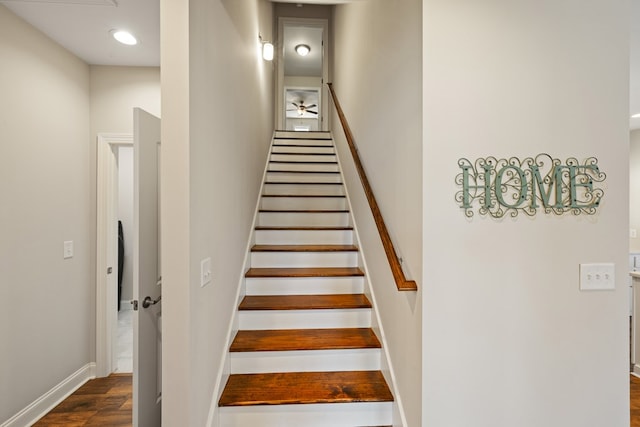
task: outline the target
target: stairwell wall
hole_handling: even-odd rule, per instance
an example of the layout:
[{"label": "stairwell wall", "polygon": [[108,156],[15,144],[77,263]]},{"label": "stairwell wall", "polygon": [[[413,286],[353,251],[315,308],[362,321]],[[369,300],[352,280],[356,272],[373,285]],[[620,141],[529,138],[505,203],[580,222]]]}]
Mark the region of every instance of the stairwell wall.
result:
[{"label": "stairwell wall", "polygon": [[403,259],[406,276],[417,281],[419,292],[398,292],[368,204],[348,150],[339,120],[334,115],[332,125],[361,241],[361,249],[366,259],[373,289],[397,386],[396,400],[401,401],[407,426],[419,426],[421,421],[421,344],[422,254],[422,139],[421,60],[419,54],[421,43],[421,4],[420,0],[398,1],[371,0],[335,6],[333,20],[334,36],[333,81],[336,92],[350,125],[370,182],[397,251]]},{"label": "stairwell wall", "polygon": [[[0,194],[0,361],[0,424],[13,416],[76,372],[91,365],[93,334],[92,290],[94,281],[90,273],[90,248],[89,123],[89,67],[0,4]],[[70,240],[74,243],[74,258],[63,259],[63,242]]]},{"label": "stairwell wall", "polygon": [[[162,3],[163,172],[162,207],[163,227],[163,323],[163,424],[205,426],[211,409],[215,425],[218,387],[224,358],[227,350],[230,321],[237,305],[236,294],[244,269],[244,262],[266,156],[273,130],[273,63],[262,61],[258,33],[266,40],[272,40],[273,5],[265,0],[242,1],[168,0]],[[211,257],[213,281],[205,287],[200,287],[200,261]]]},{"label": "stairwell wall", "polygon": [[[423,314],[423,425],[458,427],[518,426],[523,427],[592,427],[629,425],[628,225],[629,147],[629,1],[605,0],[578,2],[567,0],[506,1],[426,0],[424,4],[424,194],[424,270],[429,273],[424,285]],[[459,159],[526,157],[546,153],[562,160],[594,156],[607,176],[603,186],[605,194],[596,216],[553,215],[538,211],[537,215],[496,220],[479,215],[476,208],[474,218],[467,218],[454,198]],[[612,291],[579,291],[579,263],[615,262],[616,289]]]},{"label": "stairwell wall", "polygon": [[[630,207],[630,229],[640,230],[640,129],[636,129],[630,132]],[[629,242],[629,250],[633,253],[640,253],[640,237],[630,237]]]}]

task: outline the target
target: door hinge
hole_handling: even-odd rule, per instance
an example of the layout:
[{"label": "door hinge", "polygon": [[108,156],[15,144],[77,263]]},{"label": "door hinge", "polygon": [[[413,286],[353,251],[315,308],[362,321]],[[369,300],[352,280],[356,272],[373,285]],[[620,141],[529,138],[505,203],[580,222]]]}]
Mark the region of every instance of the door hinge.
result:
[{"label": "door hinge", "polygon": [[136,311],[138,311],[138,300],[131,300],[130,302],[133,306],[133,310]]}]

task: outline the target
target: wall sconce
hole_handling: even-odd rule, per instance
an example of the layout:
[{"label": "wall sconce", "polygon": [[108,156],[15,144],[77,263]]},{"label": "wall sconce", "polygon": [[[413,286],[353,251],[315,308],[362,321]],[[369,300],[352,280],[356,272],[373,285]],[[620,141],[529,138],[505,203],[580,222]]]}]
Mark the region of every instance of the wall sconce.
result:
[{"label": "wall sconce", "polygon": [[262,46],[262,56],[264,60],[268,61],[272,61],[274,57],[274,46],[271,42],[267,41],[264,41],[261,36],[260,34],[259,36],[259,40]]},{"label": "wall sconce", "polygon": [[272,61],[274,57],[274,46],[273,44],[269,42],[265,42],[263,45],[262,49],[263,59],[268,61]]}]

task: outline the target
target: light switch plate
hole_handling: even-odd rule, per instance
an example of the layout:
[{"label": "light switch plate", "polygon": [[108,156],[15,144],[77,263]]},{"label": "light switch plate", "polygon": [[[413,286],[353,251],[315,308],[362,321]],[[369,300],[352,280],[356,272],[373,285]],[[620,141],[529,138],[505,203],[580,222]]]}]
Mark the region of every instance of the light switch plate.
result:
[{"label": "light switch plate", "polygon": [[200,286],[203,287],[210,283],[212,280],[211,262],[211,258],[206,258],[201,261],[201,275]]},{"label": "light switch plate", "polygon": [[73,241],[64,241],[63,246],[63,259],[68,259],[73,257],[74,248],[73,247]]},{"label": "light switch plate", "polygon": [[615,290],[615,265],[612,263],[595,263],[593,264],[580,264],[580,290]]}]

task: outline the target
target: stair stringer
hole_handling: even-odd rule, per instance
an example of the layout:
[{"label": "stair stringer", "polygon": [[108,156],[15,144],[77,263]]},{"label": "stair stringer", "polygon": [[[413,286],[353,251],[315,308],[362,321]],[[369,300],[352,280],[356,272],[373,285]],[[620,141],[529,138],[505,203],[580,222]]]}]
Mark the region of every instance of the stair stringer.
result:
[{"label": "stair stringer", "polygon": [[388,349],[387,340],[379,313],[377,302],[373,288],[370,281],[371,276],[366,261],[360,242],[358,227],[353,214],[353,208],[346,179],[345,178],[339,153],[333,139],[338,167],[343,185],[350,218],[350,222],[353,228],[354,244],[362,249],[358,252],[359,262],[359,266],[364,272],[364,293],[369,299],[372,305],[371,322],[371,326],[380,340],[382,346],[381,350],[381,371],[392,391],[395,400],[392,402],[393,412],[394,427],[402,427],[407,426],[406,418],[400,394],[396,384],[396,378]]},{"label": "stair stringer", "polygon": [[[231,372],[231,367],[230,354],[228,350],[239,327],[239,311],[234,309],[229,323],[226,338],[226,345],[220,349],[224,352],[219,366],[215,384],[212,393],[210,407],[207,419],[206,427],[220,427],[220,409],[217,403],[223,388],[226,383]],[[255,242],[255,230],[259,215],[260,205],[270,161],[270,154],[272,150],[275,139],[275,132],[274,132],[267,152],[269,153],[266,158],[263,174],[259,189],[250,232],[247,242],[243,266],[239,274],[239,279],[237,285],[236,298],[235,305],[238,306],[246,294],[246,284],[245,273],[250,268],[251,258],[251,248]]]}]

